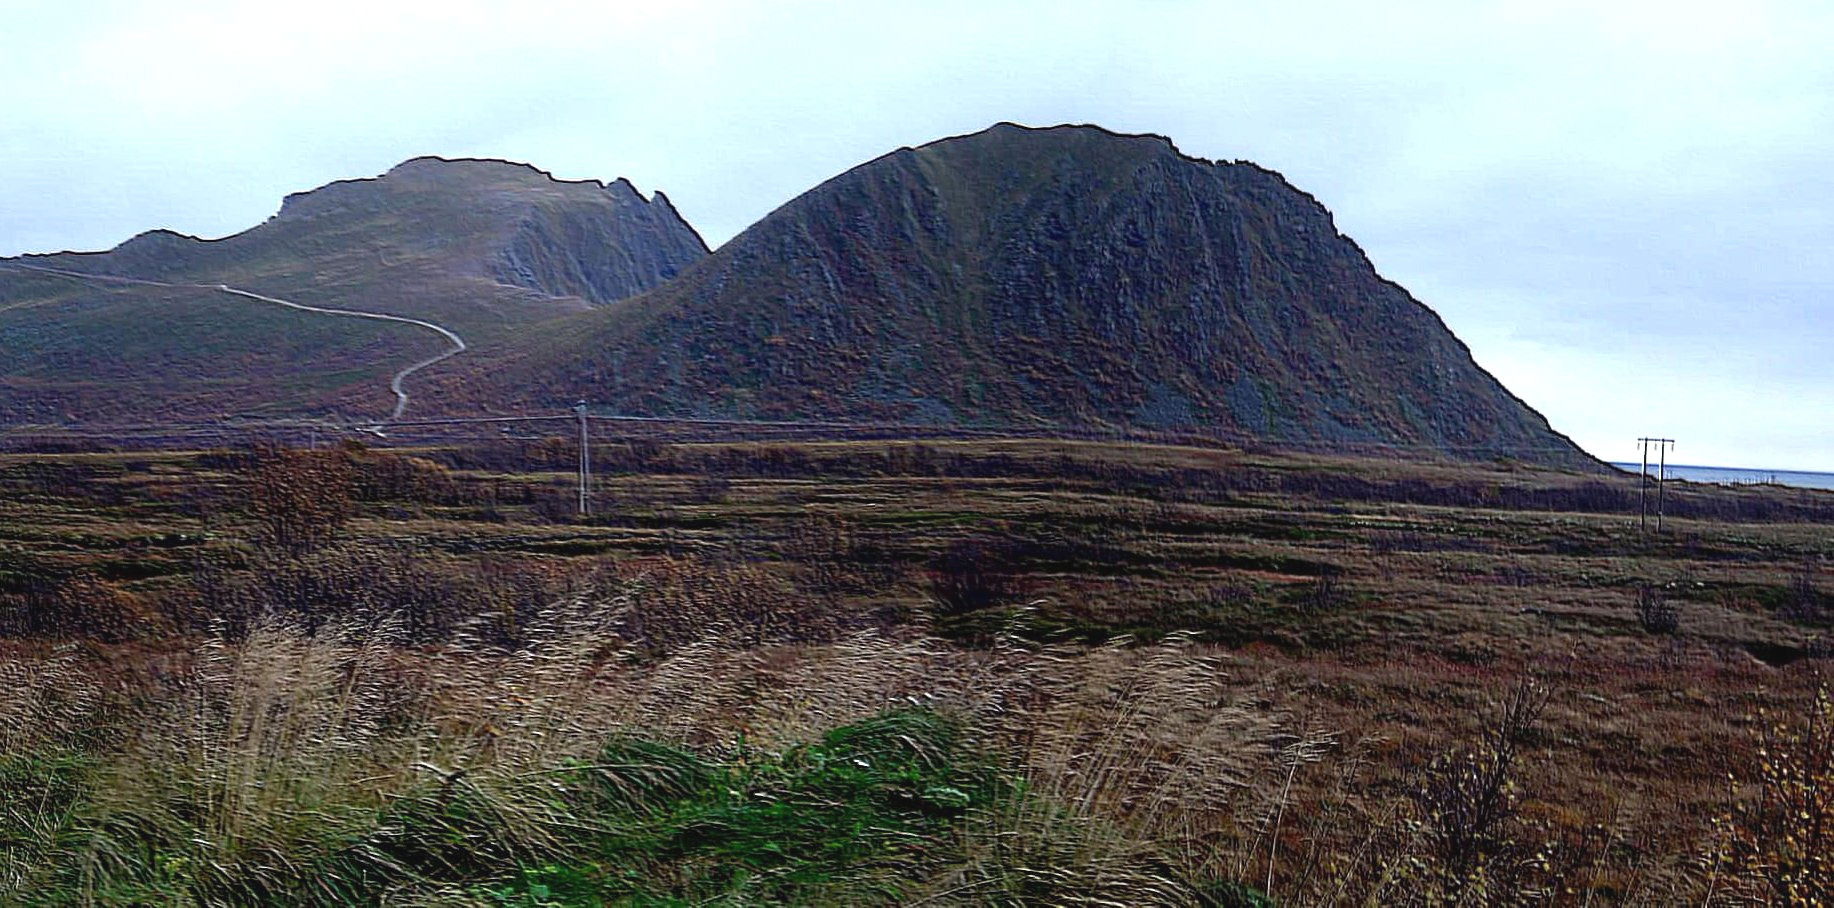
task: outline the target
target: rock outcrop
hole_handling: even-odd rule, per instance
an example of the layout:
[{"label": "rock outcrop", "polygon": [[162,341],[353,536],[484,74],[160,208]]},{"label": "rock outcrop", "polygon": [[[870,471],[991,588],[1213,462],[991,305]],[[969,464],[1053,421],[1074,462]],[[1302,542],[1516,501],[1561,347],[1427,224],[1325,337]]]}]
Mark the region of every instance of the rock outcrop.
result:
[{"label": "rock outcrop", "polygon": [[835,177],[775,211],[679,278],[640,298],[551,324],[537,343],[484,356],[496,375],[492,393],[547,404],[584,397],[633,414],[1199,429],[1279,443],[1352,443],[1587,466],[1594,462],[1481,368],[1435,314],[1381,276],[1317,201],[1262,166],[1193,160],[1162,137],[1117,135],[1094,127],[1026,128],[1003,123],[986,131],[894,152]]},{"label": "rock outcrop", "polygon": [[556,295],[574,295],[600,305],[632,296],[668,281],[709,252],[661,191],[647,201],[626,181],[620,179],[605,188],[606,200],[594,206],[578,206],[556,211],[533,210],[524,215],[489,264],[489,273],[500,281]]}]

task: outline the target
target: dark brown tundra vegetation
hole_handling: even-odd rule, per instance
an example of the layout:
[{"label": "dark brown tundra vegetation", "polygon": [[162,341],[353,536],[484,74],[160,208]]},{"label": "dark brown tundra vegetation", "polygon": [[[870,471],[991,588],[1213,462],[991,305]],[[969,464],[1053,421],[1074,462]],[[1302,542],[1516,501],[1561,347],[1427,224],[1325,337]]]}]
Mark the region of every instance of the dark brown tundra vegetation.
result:
[{"label": "dark brown tundra vegetation", "polygon": [[51,904],[450,903],[477,904],[827,903],[1498,904],[1815,904],[1830,898],[1834,719],[1822,678],[1830,651],[1831,496],[1808,491],[1675,487],[1668,533],[1638,534],[1632,480],[1490,462],[1401,464],[1187,446],[1032,440],[694,443],[641,439],[599,446],[591,518],[573,516],[567,444],[537,440],[443,447],[0,455],[0,901]]}]

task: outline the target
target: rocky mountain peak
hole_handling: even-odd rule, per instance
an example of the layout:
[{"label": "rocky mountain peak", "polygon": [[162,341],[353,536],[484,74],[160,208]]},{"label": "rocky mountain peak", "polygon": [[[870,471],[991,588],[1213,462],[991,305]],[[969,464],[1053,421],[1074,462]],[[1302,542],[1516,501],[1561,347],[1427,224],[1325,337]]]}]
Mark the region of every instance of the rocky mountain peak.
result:
[{"label": "rocky mountain peak", "polygon": [[1094,126],[1029,127],[1006,124],[893,152],[834,177],[779,208],[634,308],[583,317],[554,348],[515,353],[503,380],[605,402],[632,413],[1198,429],[1277,443],[1350,443],[1577,464],[1592,462],[1480,368],[1434,313],[1379,275],[1316,199],[1259,165],[1190,158],[1162,136],[1123,135]]}]

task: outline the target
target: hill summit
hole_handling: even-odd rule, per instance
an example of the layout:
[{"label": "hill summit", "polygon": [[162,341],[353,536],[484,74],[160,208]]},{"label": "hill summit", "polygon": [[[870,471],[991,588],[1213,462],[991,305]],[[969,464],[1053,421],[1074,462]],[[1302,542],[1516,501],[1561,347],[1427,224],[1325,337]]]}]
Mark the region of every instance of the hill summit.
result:
[{"label": "hill summit", "polygon": [[1576,465],[1596,464],[1481,368],[1435,314],[1379,274],[1318,201],[1262,166],[1188,158],[1163,137],[1122,135],[1087,125],[1032,129],[1005,122],[978,133],[897,150],[832,178],[776,210],[673,281],[634,299],[539,326],[530,336],[443,369],[470,370],[491,398],[549,406],[581,397],[632,414],[1201,429],[1278,443],[1359,443]]},{"label": "hill summit", "polygon": [[220,240],[202,240],[162,229],[144,233],[107,252],[24,257],[34,263],[174,282],[207,278],[254,284],[297,277],[310,286],[278,287],[310,296],[336,284],[346,271],[361,278],[404,266],[418,266],[422,276],[481,279],[534,291],[547,298],[568,297],[599,304],[634,295],[668,280],[708,253],[705,244],[660,191],[645,199],[629,181],[563,181],[529,165],[498,160],[422,157],[407,160],[377,177],[339,181],[285,197],[278,212],[260,225]]},{"label": "hill summit", "polygon": [[317,414],[359,417],[390,412],[392,374],[449,346],[439,335],[412,325],[311,314],[215,291],[218,284],[311,306],[364,311],[435,322],[476,343],[507,339],[534,323],[622,299],[664,283],[705,256],[709,250],[660,191],[647,199],[628,182],[564,181],[522,163],[416,157],[374,178],[341,181],[286,197],[277,213],[259,225],[223,239],[204,240],[167,230],[145,232],[109,251],[0,258],[0,422],[107,422]]}]

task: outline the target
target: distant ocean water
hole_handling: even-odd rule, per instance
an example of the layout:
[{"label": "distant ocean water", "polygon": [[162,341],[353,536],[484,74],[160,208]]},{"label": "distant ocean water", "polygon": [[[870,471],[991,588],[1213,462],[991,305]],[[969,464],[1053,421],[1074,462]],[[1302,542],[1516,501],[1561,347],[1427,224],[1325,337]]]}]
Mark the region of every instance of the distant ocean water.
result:
[{"label": "distant ocean water", "polygon": [[[1766,483],[1800,487],[1834,490],[1834,473],[1699,466],[1668,464],[1667,476],[1694,482],[1729,484],[1749,484]],[[1640,463],[1611,462],[1616,466],[1634,473],[1640,469]],[[1650,476],[1657,473],[1657,464],[1649,464]]]}]

